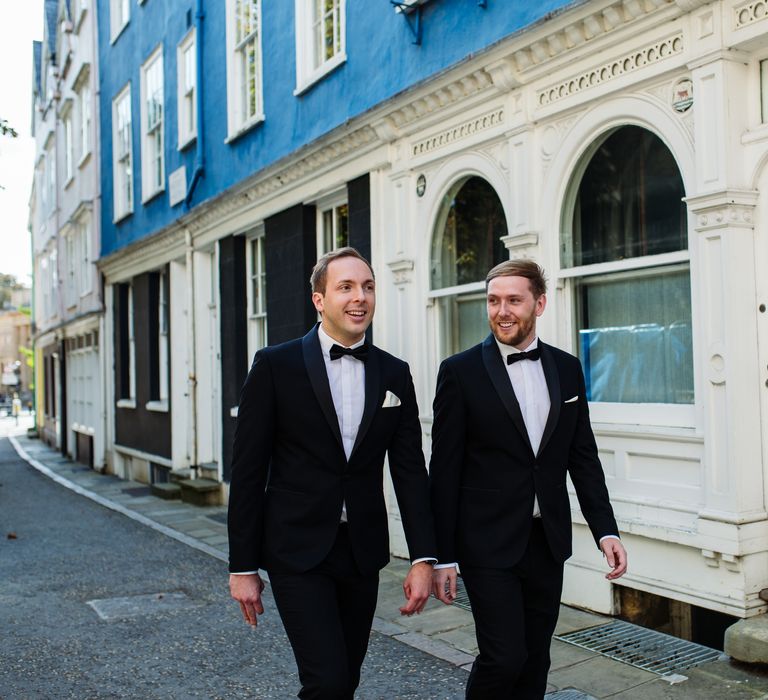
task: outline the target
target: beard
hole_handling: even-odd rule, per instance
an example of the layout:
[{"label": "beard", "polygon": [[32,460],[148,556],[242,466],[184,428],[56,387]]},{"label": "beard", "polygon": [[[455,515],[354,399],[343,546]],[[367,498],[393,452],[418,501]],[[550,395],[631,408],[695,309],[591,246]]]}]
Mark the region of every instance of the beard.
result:
[{"label": "beard", "polygon": [[535,330],[536,320],[535,313],[525,318],[517,318],[517,326],[513,336],[500,337],[500,330],[497,324],[491,323],[491,331],[499,342],[507,345],[516,346],[523,342]]}]

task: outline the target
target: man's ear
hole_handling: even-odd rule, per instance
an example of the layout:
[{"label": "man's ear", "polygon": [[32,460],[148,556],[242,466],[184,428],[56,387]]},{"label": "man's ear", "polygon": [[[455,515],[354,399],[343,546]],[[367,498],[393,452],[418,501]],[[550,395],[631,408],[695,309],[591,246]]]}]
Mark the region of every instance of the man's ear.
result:
[{"label": "man's ear", "polygon": [[319,292],[313,292],[311,297],[313,304],[315,308],[318,313],[322,313],[323,309],[324,295]]},{"label": "man's ear", "polygon": [[545,309],[547,300],[545,294],[541,294],[536,300],[536,304],[535,311],[537,317],[541,316]]}]

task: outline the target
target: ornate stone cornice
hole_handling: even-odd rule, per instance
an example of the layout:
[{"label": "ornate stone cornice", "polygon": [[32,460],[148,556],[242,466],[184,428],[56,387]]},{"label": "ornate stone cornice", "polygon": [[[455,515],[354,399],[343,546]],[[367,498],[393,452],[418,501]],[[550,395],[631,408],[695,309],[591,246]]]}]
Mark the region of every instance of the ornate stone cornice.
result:
[{"label": "ornate stone cornice", "polygon": [[200,214],[196,209],[194,218],[190,217],[186,224],[191,233],[195,234],[209,227],[246,206],[257,203],[280,190],[309,177],[314,177],[325,169],[336,166],[346,158],[359,155],[361,149],[378,144],[377,132],[370,126],[366,125],[330,142],[319,146],[297,160],[293,158],[284,161],[259,173],[249,181],[243,183],[234,191],[226,194]]},{"label": "ornate stone cornice", "polygon": [[550,105],[560,100],[594,87],[604,84],[622,76],[683,52],[683,34],[681,32],[674,35],[648,45],[640,49],[634,49],[624,55],[567,79],[538,92],[537,97],[537,104],[542,107]]},{"label": "ornate stone cornice", "polygon": [[97,266],[103,273],[110,284],[130,277],[137,273],[152,269],[169,261],[184,253],[184,227],[174,222],[174,224],[146,238],[142,238],[115,252],[96,261]]},{"label": "ornate stone cornice", "polygon": [[414,143],[411,147],[411,155],[415,157],[424,155],[467,137],[504,124],[505,108],[499,108],[440,132],[430,137]]},{"label": "ornate stone cornice", "polygon": [[[497,63],[489,65],[489,70],[493,67],[494,83],[503,88],[505,82],[510,85],[514,82],[519,83],[525,81],[525,72],[587,42],[610,33],[672,4],[674,0],[621,0],[584,16],[574,22],[536,39],[527,45],[518,46],[506,60],[506,64]],[[499,82],[495,81],[498,74]]]},{"label": "ornate stone cornice", "polygon": [[733,29],[740,29],[768,19],[768,0],[753,0],[737,6],[733,9]]},{"label": "ornate stone cornice", "polygon": [[421,95],[409,103],[394,110],[387,115],[392,127],[398,130],[402,130],[410,124],[430,114],[474,95],[484,90],[493,84],[492,78],[486,70],[479,69],[458,78],[424,95]]}]

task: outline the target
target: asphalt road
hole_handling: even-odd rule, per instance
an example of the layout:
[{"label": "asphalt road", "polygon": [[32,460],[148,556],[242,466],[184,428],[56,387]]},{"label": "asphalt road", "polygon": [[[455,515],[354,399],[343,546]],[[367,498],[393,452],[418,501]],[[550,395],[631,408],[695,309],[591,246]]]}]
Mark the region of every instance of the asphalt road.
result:
[{"label": "asphalt road", "polygon": [[[299,690],[292,655],[268,590],[265,601],[267,610],[255,632],[242,623],[238,606],[228,596],[225,564],[81,497],[52,482],[19,459],[6,438],[0,441],[0,700],[134,698],[289,699]],[[466,672],[374,631],[357,696],[358,700],[450,700],[462,698]],[[102,620],[88,601],[148,595],[149,605],[141,598],[132,599],[131,609],[108,621]]]}]

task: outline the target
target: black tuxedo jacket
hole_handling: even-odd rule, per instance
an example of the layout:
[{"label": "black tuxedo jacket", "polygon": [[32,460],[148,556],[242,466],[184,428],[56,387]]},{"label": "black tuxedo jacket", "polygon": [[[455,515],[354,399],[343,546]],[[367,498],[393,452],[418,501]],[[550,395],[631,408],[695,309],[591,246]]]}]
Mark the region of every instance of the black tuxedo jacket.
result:
[{"label": "black tuxedo jacket", "polygon": [[569,472],[583,513],[595,539],[610,534],[618,534],[590,422],[583,375],[578,358],[538,341],[551,407],[537,455],[533,453],[521,411],[494,336],[490,335],[483,343],[445,360],[440,367],[434,404],[430,474],[432,506],[435,519],[439,562],[483,567],[508,568],[520,561],[529,538],[535,494],[538,500],[547,540],[556,559],[563,562],[571,555],[571,511],[565,476]]},{"label": "black tuxedo jacket", "polygon": [[[350,459],[346,459],[316,327],[303,338],[258,351],[242,389],[235,432],[228,520],[231,571],[240,572],[260,568],[287,573],[301,573],[319,564],[329,552],[337,534],[342,506],[345,501],[349,534],[356,563],[364,575],[379,571],[389,560],[388,519],[383,490],[383,465],[386,452],[411,558],[434,557],[436,548],[429,506],[428,481],[421,444],[421,431],[415,394],[407,363],[372,346],[365,367],[365,399],[363,416]],[[401,400],[400,406],[382,407],[388,390]]]}]

